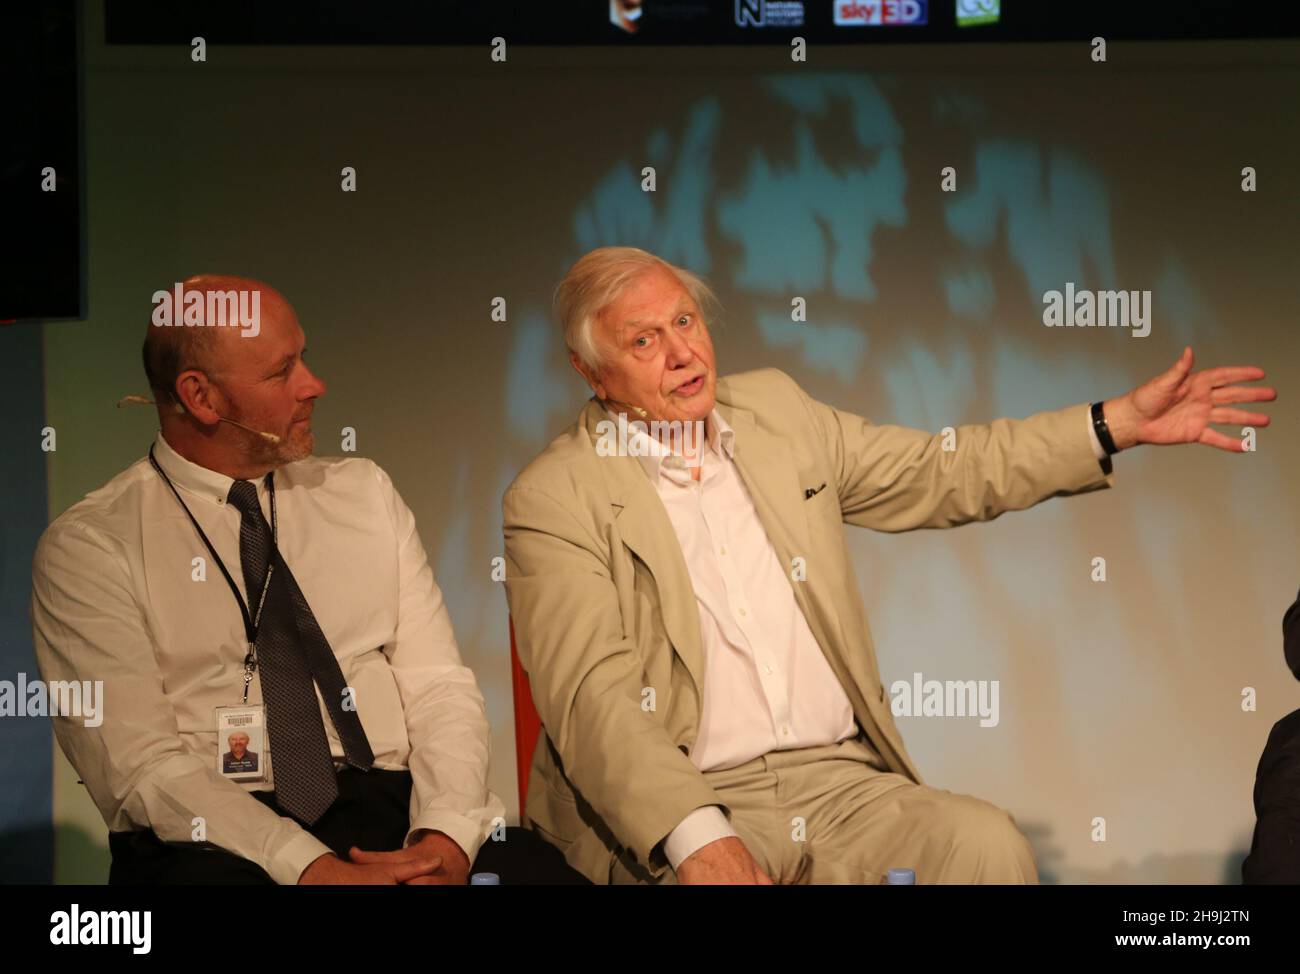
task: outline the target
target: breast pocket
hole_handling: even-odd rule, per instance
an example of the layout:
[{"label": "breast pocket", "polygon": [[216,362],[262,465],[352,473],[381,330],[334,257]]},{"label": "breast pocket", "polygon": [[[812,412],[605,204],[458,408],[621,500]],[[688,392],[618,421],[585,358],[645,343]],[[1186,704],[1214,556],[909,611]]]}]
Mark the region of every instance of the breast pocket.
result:
[{"label": "breast pocket", "polygon": [[[803,507],[809,526],[826,525],[838,525],[842,519],[838,496],[833,485],[815,479],[812,487],[806,488]],[[806,496],[811,489],[817,491],[810,496]]]}]

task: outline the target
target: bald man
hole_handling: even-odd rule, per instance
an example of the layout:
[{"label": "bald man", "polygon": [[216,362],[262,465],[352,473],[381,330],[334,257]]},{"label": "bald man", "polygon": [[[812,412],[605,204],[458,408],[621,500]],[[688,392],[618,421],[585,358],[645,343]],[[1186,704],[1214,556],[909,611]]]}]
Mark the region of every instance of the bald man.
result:
[{"label": "bald man", "polygon": [[[560,857],[519,829],[504,830],[504,806],[488,788],[489,729],[475,676],[461,661],[449,616],[409,510],[382,469],[368,459],[314,458],[313,411],[326,386],[306,364],[306,336],[290,303],[271,286],[254,280],[208,274],[157,292],[142,352],[161,427],[146,456],[57,518],[40,540],[34,563],[32,614],[38,662],[45,680],[103,680],[103,723],[56,717],[55,735],[110,828],[111,883],[465,883],[472,866],[504,874],[503,881],[565,881],[545,873]],[[226,766],[223,742],[247,741],[261,741],[261,768]]]},{"label": "bald man", "polygon": [[244,732],[237,732],[229,736],[228,741],[230,749],[222,757],[222,772],[228,774],[252,774],[258,772],[258,754],[248,749],[251,742],[248,734]]}]

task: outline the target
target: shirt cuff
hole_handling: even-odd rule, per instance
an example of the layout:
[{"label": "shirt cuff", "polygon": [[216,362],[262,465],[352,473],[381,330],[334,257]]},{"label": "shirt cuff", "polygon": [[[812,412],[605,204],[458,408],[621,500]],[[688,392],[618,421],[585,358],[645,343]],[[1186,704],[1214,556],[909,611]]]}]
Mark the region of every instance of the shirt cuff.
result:
[{"label": "shirt cuff", "polygon": [[1091,444],[1095,455],[1099,461],[1106,459],[1108,455],[1105,449],[1102,445],[1096,432],[1091,415],[1091,406],[1086,412],[1087,428]]},{"label": "shirt cuff", "polygon": [[294,837],[281,848],[266,866],[267,872],[276,883],[283,885],[296,885],[303,872],[310,864],[323,855],[331,853],[331,849],[308,832],[304,830]]},{"label": "shirt cuff", "polygon": [[420,814],[412,823],[406,838],[408,844],[416,831],[423,830],[437,831],[446,835],[460,847],[467,856],[471,869],[485,838],[484,831],[478,821],[451,811],[436,810]]},{"label": "shirt cuff", "polygon": [[718,805],[708,805],[697,808],[688,814],[669,834],[664,845],[664,853],[674,871],[693,853],[704,846],[719,839],[737,835]]}]

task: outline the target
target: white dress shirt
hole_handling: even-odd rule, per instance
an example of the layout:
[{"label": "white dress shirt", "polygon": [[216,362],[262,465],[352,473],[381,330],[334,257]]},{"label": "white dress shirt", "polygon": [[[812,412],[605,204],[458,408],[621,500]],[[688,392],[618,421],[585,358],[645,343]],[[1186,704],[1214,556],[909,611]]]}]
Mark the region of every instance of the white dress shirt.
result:
[{"label": "white dress shirt", "polygon": [[[262,866],[279,883],[296,883],[303,869],[329,849],[291,819],[277,815],[245,792],[274,789],[273,739],[267,739],[269,780],[237,785],[216,773],[217,735],[213,708],[241,704],[247,637],[235,597],[176,497],[145,458],[57,518],[44,533],[34,560],[32,608],[35,648],[44,680],[103,680],[102,725],[90,728],[74,716],[54,719],[57,738],[112,831],[152,828],[164,841],[192,841],[200,818],[208,841]],[[472,862],[505,806],[487,787],[490,740],[484,704],[473,674],[461,661],[450,618],[409,511],[383,470],[366,459],[311,458],[279,468],[274,476],[279,548],[341,665],[379,769],[410,770],[413,781],[409,828],[441,831],[457,843]],[[157,435],[153,454],[202,528],[247,602],[239,551],[240,513],[226,504],[232,478],[188,462]],[[317,688],[320,712],[337,766],[344,765],[341,744]],[[248,703],[261,703],[260,680],[255,670]],[[268,492],[259,478],[256,489],[269,521]],[[206,562],[206,580],[195,580],[198,558]]]},{"label": "white dress shirt", "polygon": [[[640,463],[663,502],[686,562],[698,603],[705,668],[700,728],[690,759],[702,772],[734,767],[772,751],[832,744],[858,733],[852,707],[797,604],[786,568],[781,564],[734,463],[734,433],[715,408],[708,417],[706,442],[701,449],[699,481],[695,481],[685,460],[641,429],[632,433]],[[736,834],[718,806],[709,805],[690,812],[665,840],[665,854],[674,870],[695,851],[713,841]],[[1098,460],[1106,456],[1088,415],[1088,431]]]}]

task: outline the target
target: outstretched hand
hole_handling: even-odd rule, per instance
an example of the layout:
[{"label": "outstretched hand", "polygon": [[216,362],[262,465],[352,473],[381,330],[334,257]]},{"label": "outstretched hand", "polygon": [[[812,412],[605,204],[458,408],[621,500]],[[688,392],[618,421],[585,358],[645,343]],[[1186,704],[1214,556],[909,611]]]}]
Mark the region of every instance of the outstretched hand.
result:
[{"label": "outstretched hand", "polygon": [[1145,443],[1164,445],[1184,443],[1199,443],[1231,452],[1244,452],[1243,442],[1213,429],[1212,423],[1265,427],[1271,420],[1266,414],[1230,407],[1235,403],[1273,401],[1277,392],[1270,387],[1237,385],[1265,378],[1264,370],[1254,366],[1226,366],[1191,372],[1195,357],[1189,345],[1171,368],[1123,396],[1106,401],[1104,411],[1108,427],[1118,449]]}]

